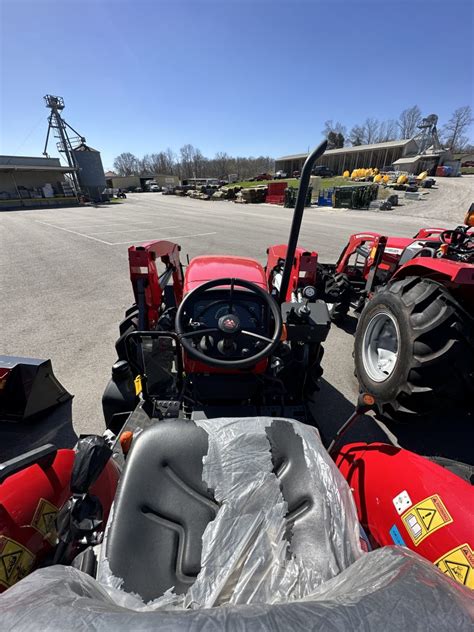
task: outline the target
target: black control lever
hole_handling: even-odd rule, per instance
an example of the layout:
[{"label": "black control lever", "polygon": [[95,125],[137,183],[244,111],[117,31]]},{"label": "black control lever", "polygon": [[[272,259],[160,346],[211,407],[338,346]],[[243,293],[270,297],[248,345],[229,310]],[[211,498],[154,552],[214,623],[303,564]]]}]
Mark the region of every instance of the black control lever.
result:
[{"label": "black control lever", "polygon": [[103,510],[100,500],[96,497],[89,493],[90,488],[96,481],[102,472],[113,453],[112,447],[104,436],[96,435],[90,435],[81,438],[77,443],[70,484],[72,495],[59,511],[56,521],[59,543],[55,553],[53,563],[61,563],[65,558],[70,544],[84,539],[89,542],[91,538],[103,521]]}]

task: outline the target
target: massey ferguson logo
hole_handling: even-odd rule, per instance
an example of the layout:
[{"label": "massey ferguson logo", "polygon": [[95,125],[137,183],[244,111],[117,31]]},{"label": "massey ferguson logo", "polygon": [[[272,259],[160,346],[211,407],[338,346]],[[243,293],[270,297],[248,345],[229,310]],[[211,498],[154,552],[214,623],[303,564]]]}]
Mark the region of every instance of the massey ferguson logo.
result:
[{"label": "massey ferguson logo", "polygon": [[233,329],[236,327],[236,323],[234,319],[230,318],[228,318],[224,320],[224,327],[228,329]]}]

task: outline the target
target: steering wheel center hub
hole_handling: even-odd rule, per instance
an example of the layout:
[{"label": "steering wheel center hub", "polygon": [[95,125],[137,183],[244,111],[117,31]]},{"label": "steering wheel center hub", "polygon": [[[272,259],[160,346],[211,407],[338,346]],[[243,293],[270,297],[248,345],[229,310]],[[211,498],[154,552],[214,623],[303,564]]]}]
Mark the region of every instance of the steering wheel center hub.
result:
[{"label": "steering wheel center hub", "polygon": [[219,318],[218,322],[218,326],[219,330],[225,334],[233,335],[239,332],[241,328],[240,324],[240,320],[236,314],[227,314]]}]

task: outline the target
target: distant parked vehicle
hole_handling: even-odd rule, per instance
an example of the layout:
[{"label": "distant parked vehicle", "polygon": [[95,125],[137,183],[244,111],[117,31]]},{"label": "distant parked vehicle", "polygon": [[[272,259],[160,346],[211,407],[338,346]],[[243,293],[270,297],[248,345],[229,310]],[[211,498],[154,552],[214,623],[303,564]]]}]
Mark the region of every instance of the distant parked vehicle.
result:
[{"label": "distant parked vehicle", "polygon": [[162,189],[162,195],[173,195],[174,193],[174,187],[170,186],[164,186]]},{"label": "distant parked vehicle", "polygon": [[287,173],[281,170],[280,170],[276,172],[274,178],[277,179],[282,179],[287,178]]},{"label": "distant parked vehicle", "polygon": [[332,170],[325,166],[317,166],[313,168],[312,173],[313,175],[323,177],[332,177],[334,176],[334,172]]},{"label": "distant parked vehicle", "polygon": [[154,185],[150,185],[149,190],[151,192],[160,192],[162,190],[160,186],[156,184],[152,184]]},{"label": "distant parked vehicle", "polygon": [[293,171],[292,176],[294,178],[299,178],[301,174],[302,173],[298,170],[294,170],[296,171]]},{"label": "distant parked vehicle", "polygon": [[267,173],[260,173],[262,174],[258,174],[255,178],[255,181],[261,181],[272,180],[273,178],[273,176]]}]

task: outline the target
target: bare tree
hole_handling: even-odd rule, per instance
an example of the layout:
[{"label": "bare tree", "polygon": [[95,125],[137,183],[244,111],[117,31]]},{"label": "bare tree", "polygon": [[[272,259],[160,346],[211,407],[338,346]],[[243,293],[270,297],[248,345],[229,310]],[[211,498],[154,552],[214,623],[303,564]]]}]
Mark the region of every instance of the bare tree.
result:
[{"label": "bare tree", "polygon": [[442,135],[445,145],[454,151],[460,151],[465,147],[468,142],[468,137],[465,135],[468,128],[473,121],[472,111],[470,106],[466,105],[455,110],[449,121],[443,126]]},{"label": "bare tree", "polygon": [[206,170],[206,166],[208,162],[208,159],[204,157],[200,150],[196,148],[194,151],[192,159],[193,169],[193,175],[196,177],[207,177]]},{"label": "bare tree", "polygon": [[354,146],[378,142],[379,122],[376,118],[367,118],[362,125],[355,125],[351,130],[349,136],[350,143]]},{"label": "bare tree", "polygon": [[181,173],[181,177],[185,178],[189,178],[194,176],[193,171],[193,161],[195,149],[192,144],[187,144],[180,148],[180,157]]},{"label": "bare tree", "polygon": [[114,161],[113,165],[115,170],[118,174],[122,176],[126,176],[135,175],[139,173],[139,162],[136,156],[129,152],[124,152],[118,156]]},{"label": "bare tree", "polygon": [[222,178],[229,174],[230,170],[229,168],[230,162],[230,158],[226,152],[217,152],[213,161],[214,165],[216,168],[217,176],[215,172],[211,175],[216,175],[216,177]]},{"label": "bare tree", "polygon": [[121,175],[139,174],[146,175],[158,174],[177,175],[182,179],[197,177],[213,177],[220,178],[231,173],[237,173],[241,179],[246,179],[263,172],[274,172],[274,159],[268,156],[250,157],[232,157],[224,152],[219,152],[214,159],[209,159],[204,156],[201,151],[190,144],[186,144],[180,150],[180,161],[170,148],[158,153],[146,154],[141,160],[130,154],[122,154],[114,161],[114,166]]},{"label": "bare tree", "polygon": [[363,126],[359,125],[354,125],[349,134],[349,140],[353,146],[359,146],[365,143],[365,130]]},{"label": "bare tree", "polygon": [[416,105],[415,105],[410,108],[405,109],[400,115],[398,122],[398,126],[400,130],[400,139],[410,139],[415,135],[417,131],[417,127],[422,120],[422,116],[420,108]]},{"label": "bare tree", "polygon": [[156,173],[155,164],[155,160],[156,154],[145,154],[141,160],[137,158],[137,162],[138,170],[140,175],[150,175]]},{"label": "bare tree", "polygon": [[335,123],[331,120],[326,120],[324,126],[322,133],[329,141],[328,146],[329,149],[339,148],[344,146],[345,138],[347,135],[347,130],[345,126],[339,122],[335,122]]},{"label": "bare tree", "polygon": [[365,133],[366,144],[376,143],[378,138],[379,125],[379,121],[374,118],[367,118],[363,126]]},{"label": "bare tree", "polygon": [[160,152],[161,160],[161,173],[165,174],[174,175],[179,175],[179,170],[177,158],[175,153],[168,147],[164,152]]},{"label": "bare tree", "polygon": [[162,152],[145,155],[140,163],[143,171],[143,173],[162,174],[170,175],[174,173],[175,163],[175,158],[173,157],[170,159],[167,152],[160,151]]},{"label": "bare tree", "polygon": [[337,133],[334,131],[330,131],[328,134],[327,138],[328,142],[328,149],[332,149],[341,148],[344,146],[345,139],[342,133]]},{"label": "bare tree", "polygon": [[377,142],[386,142],[396,140],[398,136],[398,131],[397,122],[393,119],[389,119],[380,123],[377,140]]}]

